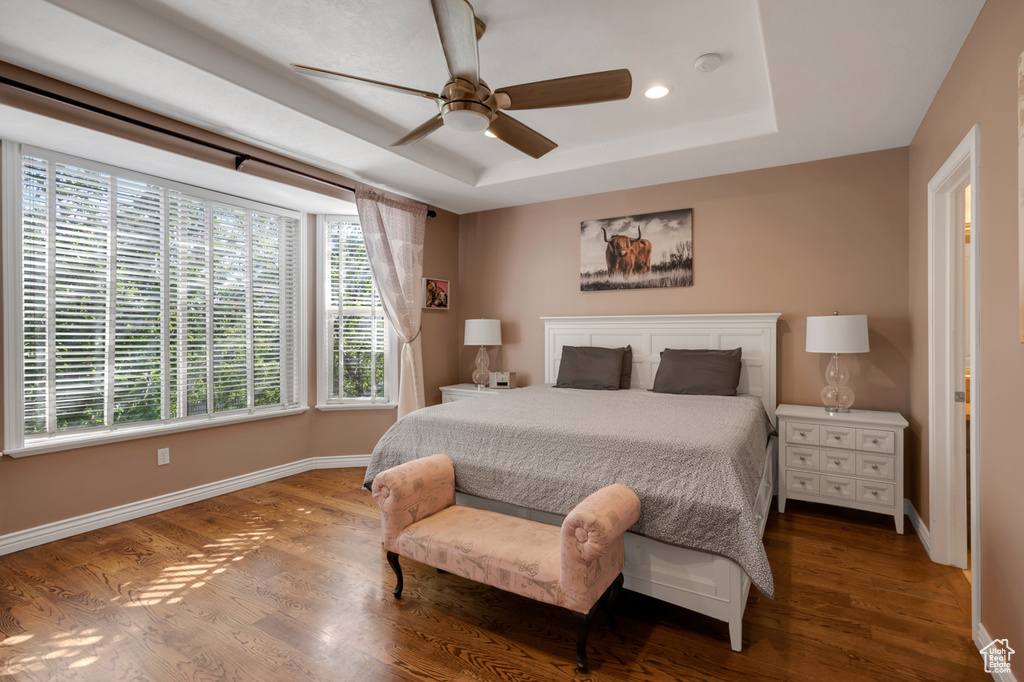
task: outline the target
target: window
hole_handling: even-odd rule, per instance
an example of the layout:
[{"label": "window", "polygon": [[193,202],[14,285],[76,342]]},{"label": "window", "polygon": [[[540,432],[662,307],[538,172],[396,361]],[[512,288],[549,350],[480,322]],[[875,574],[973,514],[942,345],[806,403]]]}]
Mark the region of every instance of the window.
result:
[{"label": "window", "polygon": [[320,330],[318,350],[318,408],[327,409],[394,407],[393,385],[396,375],[397,341],[388,324],[377,288],[372,276],[360,224],[357,216],[322,216],[319,228],[320,283],[319,288],[320,314]]},{"label": "window", "polygon": [[5,338],[8,376],[22,376],[24,381],[6,381],[6,451],[16,455],[251,418],[302,408],[300,250],[299,216],[295,213],[51,152],[5,143],[4,187],[16,210],[5,213]]}]

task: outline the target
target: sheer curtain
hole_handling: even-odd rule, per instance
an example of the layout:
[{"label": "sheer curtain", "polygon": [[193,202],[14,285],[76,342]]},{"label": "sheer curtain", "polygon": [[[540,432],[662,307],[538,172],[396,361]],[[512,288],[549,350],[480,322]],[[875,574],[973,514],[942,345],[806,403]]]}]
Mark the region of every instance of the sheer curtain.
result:
[{"label": "sheer curtain", "polygon": [[418,203],[394,200],[372,191],[360,188],[356,192],[356,203],[370,264],[387,317],[404,344],[401,354],[398,411],[398,418],[425,405],[423,381],[421,339],[421,283],[427,206]]}]

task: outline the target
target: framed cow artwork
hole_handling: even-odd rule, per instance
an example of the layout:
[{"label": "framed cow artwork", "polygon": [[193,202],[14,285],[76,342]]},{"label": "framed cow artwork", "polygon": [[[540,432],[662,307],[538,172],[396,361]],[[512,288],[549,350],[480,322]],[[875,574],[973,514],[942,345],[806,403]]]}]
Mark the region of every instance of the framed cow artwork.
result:
[{"label": "framed cow artwork", "polygon": [[580,291],[677,287],[692,286],[693,277],[692,208],[581,222],[581,252]]}]

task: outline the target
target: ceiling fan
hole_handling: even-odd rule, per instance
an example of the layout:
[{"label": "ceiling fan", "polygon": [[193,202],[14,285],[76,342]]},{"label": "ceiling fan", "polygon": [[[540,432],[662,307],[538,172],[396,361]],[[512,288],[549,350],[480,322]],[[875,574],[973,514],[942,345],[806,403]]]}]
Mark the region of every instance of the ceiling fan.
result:
[{"label": "ceiling fan", "polygon": [[303,65],[290,64],[295,71],[310,76],[369,84],[397,92],[423,97],[435,101],[440,112],[390,146],[401,146],[415,143],[443,126],[466,132],[480,132],[486,130],[502,141],[535,158],[540,158],[558,145],[507,114],[503,110],[547,108],[604,102],[629,98],[633,79],[628,69],[611,70],[505,87],[492,91],[479,76],[478,41],[485,29],[467,0],[430,0],[451,79],[443,87],[440,94]]}]

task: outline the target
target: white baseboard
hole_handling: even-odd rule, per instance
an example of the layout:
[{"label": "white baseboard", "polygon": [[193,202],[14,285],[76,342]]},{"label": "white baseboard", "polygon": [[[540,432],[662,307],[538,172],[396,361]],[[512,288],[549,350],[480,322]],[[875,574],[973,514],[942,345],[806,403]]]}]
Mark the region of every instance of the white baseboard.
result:
[{"label": "white baseboard", "polygon": [[[978,631],[975,635],[974,641],[979,651],[979,652],[990,643],[994,640],[990,637],[983,624],[978,623]],[[1017,682],[1013,672],[1006,672],[1004,673],[992,673],[992,678],[997,682]],[[1011,655],[1010,662],[1012,671],[1013,658]]]},{"label": "white baseboard", "polygon": [[931,557],[929,529],[924,525],[916,510],[909,499],[904,499],[904,510],[930,559]]},{"label": "white baseboard", "polygon": [[343,468],[366,467],[369,465],[371,456],[367,454],[365,455],[333,456],[319,457],[312,458],[303,461],[313,462],[315,465],[309,467],[310,470],[315,469],[326,469]]},{"label": "white baseboard", "polygon": [[365,467],[369,464],[370,455],[313,457],[155,497],[7,534],[0,537],[0,556],[28,548],[169,509],[315,469]]}]

